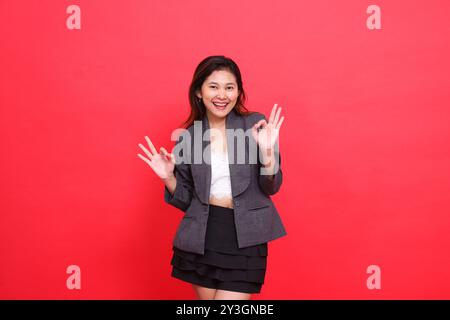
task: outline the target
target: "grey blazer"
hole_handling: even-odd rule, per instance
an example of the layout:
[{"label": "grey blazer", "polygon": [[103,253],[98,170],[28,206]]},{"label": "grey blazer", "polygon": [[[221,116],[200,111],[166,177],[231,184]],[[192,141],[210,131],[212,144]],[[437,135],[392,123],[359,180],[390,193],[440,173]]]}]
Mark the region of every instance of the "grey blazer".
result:
[{"label": "grey blazer", "polygon": [[[258,156],[257,163],[251,164],[246,155],[245,163],[239,163],[236,159],[237,148],[234,148],[234,161],[229,164],[235,221],[237,233],[238,247],[242,248],[268,242],[287,234],[278,212],[270,197],[278,191],[282,183],[281,158],[279,154],[279,169],[273,179],[259,173],[261,164]],[[193,143],[191,143],[191,163],[176,163],[174,172],[177,182],[173,196],[165,186],[164,197],[165,202],[185,212],[176,232],[172,245],[182,250],[204,255],[205,239],[209,208],[209,200],[211,180],[211,165],[203,161],[199,164],[194,163]],[[226,129],[241,129],[246,130],[250,128],[261,119],[266,119],[263,114],[255,112],[247,116],[240,116],[233,109],[226,117]],[[205,115],[202,120],[202,133],[209,128],[209,122]],[[185,130],[195,139],[193,125]],[[211,142],[202,140],[202,153]],[[181,135],[176,144],[185,143],[186,139]],[[229,161],[233,156],[228,148]],[[174,152],[176,159],[178,154]]]}]

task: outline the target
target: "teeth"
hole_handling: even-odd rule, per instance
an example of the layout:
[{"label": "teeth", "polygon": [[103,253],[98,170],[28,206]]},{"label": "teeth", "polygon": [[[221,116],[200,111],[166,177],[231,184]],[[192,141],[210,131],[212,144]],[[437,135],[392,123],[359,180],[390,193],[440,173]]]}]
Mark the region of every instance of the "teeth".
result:
[{"label": "teeth", "polygon": [[227,105],[227,103],[223,104],[215,103],[213,103],[214,105],[223,107]]}]

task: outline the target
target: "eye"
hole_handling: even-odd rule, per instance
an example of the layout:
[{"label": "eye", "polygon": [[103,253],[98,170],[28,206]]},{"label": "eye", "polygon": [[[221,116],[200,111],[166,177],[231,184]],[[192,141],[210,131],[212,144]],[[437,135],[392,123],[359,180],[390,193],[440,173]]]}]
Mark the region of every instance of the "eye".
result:
[{"label": "eye", "polygon": [[215,88],[217,86],[210,86],[210,88]]},{"label": "eye", "polygon": [[235,88],[233,87],[229,87],[227,88],[233,90]]}]

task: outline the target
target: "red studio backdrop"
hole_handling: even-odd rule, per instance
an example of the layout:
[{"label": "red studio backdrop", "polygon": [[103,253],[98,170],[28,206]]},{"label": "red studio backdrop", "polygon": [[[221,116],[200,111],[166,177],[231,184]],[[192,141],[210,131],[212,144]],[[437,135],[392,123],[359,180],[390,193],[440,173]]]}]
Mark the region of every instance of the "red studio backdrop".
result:
[{"label": "red studio backdrop", "polygon": [[[282,106],[285,119],[280,134],[284,183],[273,199],[286,226],[288,235],[270,243],[266,282],[256,299],[450,299],[450,80],[449,1],[324,0],[310,1],[143,1],[26,1],[0,0],[0,141],[1,145],[0,248],[0,299],[195,299],[191,286],[170,276],[171,243],[183,213],[163,202],[163,184],[149,166],[136,156],[147,134],[158,147],[173,148],[171,133],[189,116],[188,87],[196,65],[206,56],[219,54],[231,57],[241,68],[249,109],[269,115],[274,102]],[[79,287],[69,287],[72,271],[78,274]]]}]

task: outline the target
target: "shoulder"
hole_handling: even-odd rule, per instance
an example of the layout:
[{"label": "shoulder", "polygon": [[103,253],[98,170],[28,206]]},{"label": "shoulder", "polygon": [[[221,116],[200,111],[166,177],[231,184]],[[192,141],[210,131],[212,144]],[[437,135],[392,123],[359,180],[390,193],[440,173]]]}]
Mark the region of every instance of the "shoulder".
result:
[{"label": "shoulder", "polygon": [[191,142],[194,137],[194,125],[192,125],[186,128],[177,128],[172,131],[171,138],[172,141],[175,141],[175,145],[182,144],[187,144],[191,143]]},{"label": "shoulder", "polygon": [[264,115],[265,114],[263,114],[259,112],[252,112],[242,117],[246,118],[245,119],[249,126],[252,126],[259,121],[263,119],[266,119]]}]

